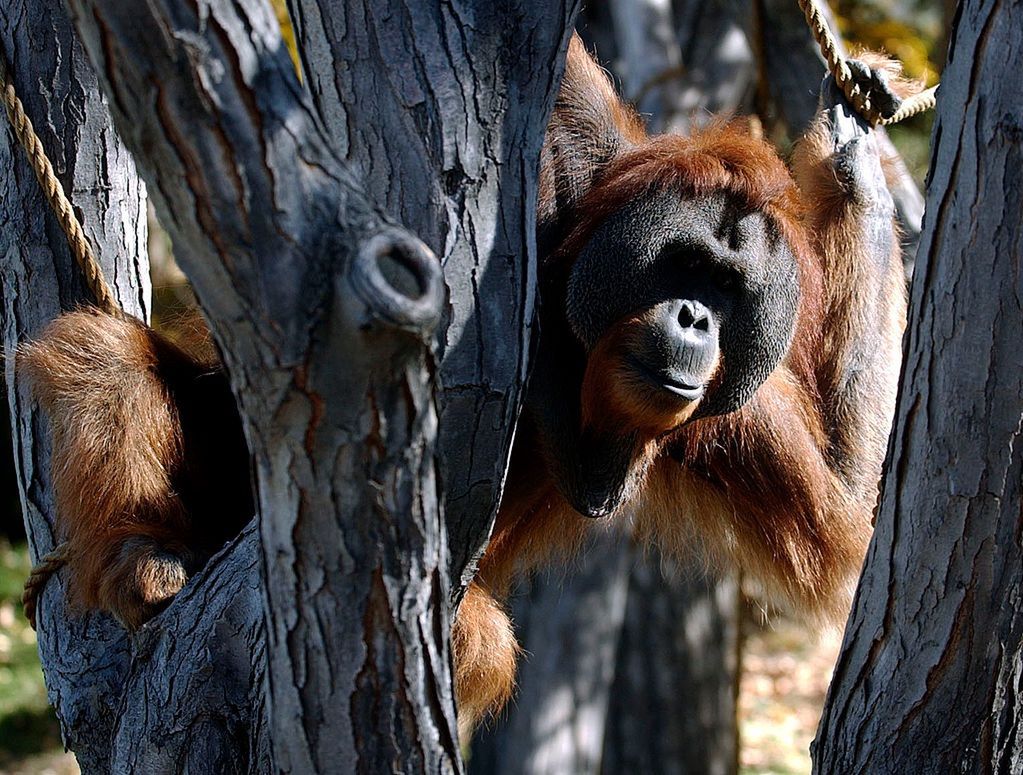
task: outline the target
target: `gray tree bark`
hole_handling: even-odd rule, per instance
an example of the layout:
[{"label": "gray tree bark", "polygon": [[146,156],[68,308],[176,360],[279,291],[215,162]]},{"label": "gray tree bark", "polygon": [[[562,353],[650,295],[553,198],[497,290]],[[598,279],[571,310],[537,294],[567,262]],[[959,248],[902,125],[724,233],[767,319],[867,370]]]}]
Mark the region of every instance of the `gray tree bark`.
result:
[{"label": "gray tree bark", "polygon": [[684,66],[683,86],[678,103],[666,113],[668,120],[656,119],[655,128],[686,133],[721,115],[749,115],[753,109],[753,97],[756,81],[756,63],[749,39],[750,3],[743,0],[675,0],[672,4],[677,42],[681,49]]},{"label": "gray tree bark", "polygon": [[553,775],[600,772],[606,729],[615,721],[608,718],[610,688],[615,676],[627,600],[632,559],[628,543],[619,536],[600,535],[568,573],[552,572],[550,577],[535,578],[512,602],[512,618],[526,654],[520,662],[517,693],[505,716],[496,721],[493,729],[479,731],[473,745],[469,768],[474,775]]},{"label": "gray tree bark", "polygon": [[[8,0],[0,5],[0,38],[14,84],[103,264],[104,271],[124,308],[144,319],[150,313],[145,194],[132,159],[115,133],[94,75],[57,0]],[[0,278],[2,282],[4,363],[21,506],[33,561],[53,548],[55,542],[53,501],[49,485],[49,446],[46,422],[16,374],[14,353],[18,343],[39,333],[61,311],[91,301],[69,250],[67,240],[44,198],[24,153],[3,116],[0,144]],[[117,702],[129,659],[128,642],[122,630],[110,618],[94,615],[67,620],[63,604],[63,581],[58,575],[47,587],[38,607],[37,636],[50,699],[59,719],[65,744],[75,751],[85,772],[109,771],[110,738],[117,721]]]},{"label": "gray tree bark", "polygon": [[637,547],[621,536],[602,536],[567,574],[555,573],[534,579],[512,602],[512,616],[525,650],[516,698],[504,717],[475,739],[469,770],[476,775],[559,775],[563,773],[706,773],[721,775],[738,772],[737,694],[739,667],[739,594],[737,581],[704,574],[696,564],[681,569],[649,548]]},{"label": "gray tree bark", "polygon": [[683,568],[638,549],[629,579],[625,618],[617,651],[617,662],[609,694],[608,719],[601,762],[600,773],[641,773],[672,775],[727,775],[738,772],[739,746],[737,707],[740,660],[740,594],[737,580],[702,572],[695,562]]},{"label": "gray tree bark", "polygon": [[1016,81],[1004,75],[1023,68],[1023,5],[992,0],[967,0],[960,5],[939,97],[928,188],[927,213],[913,288],[896,429],[891,442],[877,525],[813,752],[816,772],[873,773],[1019,772],[1023,764],[1019,687],[1023,653],[1023,554],[1019,536],[1023,479],[1023,350],[1023,176],[1023,110]]},{"label": "gray tree bark", "polygon": [[[534,224],[537,159],[571,27],[572,8],[545,2],[401,4],[402,24],[374,7],[322,5],[330,24],[309,24],[317,4],[296,2],[308,75],[322,74],[325,51],[339,56],[338,39],[357,51],[353,61],[335,62],[338,89],[299,86],[270,8],[255,0],[193,5],[166,0],[128,7],[114,0],[68,0],[67,5],[111,104],[115,126],[135,156],[219,344],[242,412],[256,474],[260,520],[227,548],[131,643],[132,661],[125,676],[125,638],[112,631],[120,662],[108,665],[97,718],[65,720],[73,746],[89,772],[459,770],[448,650],[449,603],[489,535],[527,364],[535,294]],[[462,430],[452,498],[458,556],[451,562],[439,500],[435,447],[438,419],[433,393],[438,354],[450,363],[445,426]],[[444,277],[432,250],[389,217],[388,210],[421,229],[445,263],[452,307],[445,308]],[[441,318],[450,324],[438,353],[429,345]],[[5,316],[8,349],[16,339],[16,311]],[[86,662],[97,647],[90,632],[79,641]],[[8,307],[19,302],[16,286],[4,279]],[[73,631],[54,606],[53,628]],[[353,110],[340,118],[334,101],[342,97]],[[48,7],[47,21],[64,24],[60,10]],[[50,687],[71,691],[51,669]],[[144,221],[144,203],[137,195],[131,202]],[[143,238],[134,261],[144,269]]]}]

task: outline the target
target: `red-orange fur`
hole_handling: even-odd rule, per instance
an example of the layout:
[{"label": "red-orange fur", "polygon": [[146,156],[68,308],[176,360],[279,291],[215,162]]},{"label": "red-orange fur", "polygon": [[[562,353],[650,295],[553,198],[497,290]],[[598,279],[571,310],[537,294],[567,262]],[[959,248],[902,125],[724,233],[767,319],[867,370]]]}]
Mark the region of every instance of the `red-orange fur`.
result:
[{"label": "red-orange fur", "polygon": [[[840,620],[865,549],[892,404],[904,303],[898,257],[882,270],[865,255],[861,223],[877,202],[856,200],[834,172],[825,124],[818,119],[795,155],[793,177],[769,146],[733,125],[719,124],[690,137],[646,137],[637,116],[619,101],[608,79],[575,38],[570,45],[565,81],[544,148],[537,219],[561,236],[546,249],[540,280],[545,298],[556,295],[579,252],[600,224],[629,201],[666,187],[692,197],[725,192],[765,214],[788,244],[799,266],[800,297],[795,334],[786,358],[746,406],[730,415],[688,421],[697,404],[682,410],[635,386],[622,362],[643,315],[623,319],[604,333],[588,356],[580,389],[583,427],[604,433],[635,432],[639,438],[634,455],[641,482],[614,521],[630,523],[637,535],[682,553],[697,546],[707,557],[741,567],[813,618]],[[60,529],[73,548],[68,587],[76,604],[108,610],[136,628],[170,599],[193,569],[249,517],[244,445],[232,454],[204,435],[206,424],[221,428],[227,384],[206,385],[214,366],[181,350],[137,322],[82,311],[64,316],[20,354],[20,365],[50,416],[54,442],[53,475]],[[460,606],[453,631],[460,726],[465,733],[511,697],[519,648],[502,604],[516,575],[575,550],[593,523],[576,515],[558,490],[528,417],[517,432],[506,493],[478,575]],[[882,355],[877,373],[851,379],[845,368],[850,349],[871,336],[870,325],[881,331],[870,343]],[[617,129],[609,143],[579,144],[578,137],[608,137],[608,124]],[[240,470],[221,474],[235,456]]]},{"label": "red-orange fur", "polygon": [[[106,574],[116,564],[121,537],[158,530],[166,537],[181,536],[185,527],[184,508],[171,489],[169,468],[181,451],[178,417],[164,385],[157,375],[157,357],[150,344],[148,329],[138,324],[89,312],[67,314],[55,320],[38,343],[21,349],[18,365],[36,388],[36,394],[49,415],[53,436],[52,474],[57,511],[64,536],[76,549],[68,561],[75,583],[68,586],[71,603],[89,607],[108,607],[108,593],[119,585]],[[158,597],[163,594],[145,589],[141,597]],[[103,368],[81,369],[82,362],[94,363]],[[119,420],[124,417],[136,418],[129,425]]]},{"label": "red-orange fur", "polygon": [[[845,616],[868,539],[885,439],[892,412],[905,300],[898,256],[884,270],[882,299],[864,299],[858,294],[873,263],[860,252],[862,203],[853,202],[832,169],[824,126],[818,119],[796,154],[794,178],[769,145],[733,124],[717,124],[690,137],[642,137],[632,116],[623,119],[618,101],[608,113],[633,143],[577,191],[564,241],[554,247],[542,273],[545,291],[558,293],[574,261],[599,225],[633,199],[665,187],[693,197],[725,191],[770,217],[797,258],[800,280],[800,301],[795,336],[783,363],[741,411],[687,423],[671,406],[657,407],[645,393],[631,389],[619,358],[628,350],[631,318],[612,327],[589,354],[582,389],[582,423],[639,430],[643,440],[638,453],[646,482],[617,518],[629,522],[638,539],[658,542],[664,549],[739,567],[761,581],[774,599],[796,605],[808,618],[834,624]],[[481,563],[473,594],[504,598],[513,577],[578,546],[589,523],[573,513],[537,461],[529,424],[520,430],[505,495],[490,546]],[[861,336],[867,323],[884,330],[878,344],[887,356],[855,419],[833,411],[832,396],[851,339]],[[488,690],[506,698],[513,689],[512,650],[500,650]],[[842,437],[844,420],[850,420],[846,448],[860,472],[845,478],[831,465],[833,437]],[[547,170],[547,187],[541,187],[540,215],[557,212],[552,170]],[[458,694],[473,724],[482,706],[467,685]],[[591,109],[611,88],[601,74],[589,71],[602,85],[589,88]],[[584,66],[571,60],[587,56],[580,46],[569,51],[570,67],[577,72]],[[577,122],[561,120],[548,132],[560,132]]]},{"label": "red-orange fur", "polygon": [[[83,310],[58,317],[36,341],[19,349],[18,368],[31,383],[50,420],[53,445],[51,468],[59,533],[70,545],[68,599],[73,606],[104,609],[117,615],[126,626],[136,628],[161,609],[185,583],[189,568],[216,549],[251,517],[247,487],[247,460],[241,439],[216,437],[196,460],[191,429],[217,413],[234,411],[224,390],[205,391],[211,405],[196,406],[192,391],[208,377],[222,379],[217,364],[196,359],[135,319],[114,317],[92,310]],[[221,460],[220,449],[232,453]]]},{"label": "red-orange fur", "polygon": [[512,695],[517,661],[520,651],[510,620],[494,596],[478,585],[471,585],[462,601],[452,631],[452,648],[457,657],[455,661],[455,680],[459,711],[459,734],[464,741],[470,735],[477,721],[493,709],[503,707]]}]

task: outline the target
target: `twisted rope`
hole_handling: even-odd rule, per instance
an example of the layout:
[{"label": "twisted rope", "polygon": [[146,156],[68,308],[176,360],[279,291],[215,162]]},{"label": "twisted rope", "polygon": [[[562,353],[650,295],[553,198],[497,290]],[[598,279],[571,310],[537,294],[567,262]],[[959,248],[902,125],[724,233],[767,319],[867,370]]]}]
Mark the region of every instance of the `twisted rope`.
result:
[{"label": "twisted rope", "polygon": [[833,35],[823,15],[816,4],[816,0],[797,0],[800,8],[827,64],[829,70],[848,101],[871,125],[891,125],[935,107],[937,86],[925,90],[902,101],[897,110],[886,116],[873,104],[869,90],[864,90],[854,79],[849,65],[838,49],[838,41]]},{"label": "twisted rope", "polygon": [[[66,236],[73,256],[98,307],[109,314],[121,315],[121,309],[111,288],[105,280],[101,267],[67,196],[46,154],[42,144],[16,93],[7,65],[6,55],[0,45],[0,95],[15,136],[26,153],[31,167]],[[35,630],[38,601],[47,582],[67,561],[70,552],[68,543],[64,542],[42,557],[34,567],[25,583],[22,598],[25,616]]]},{"label": "twisted rope", "polygon": [[50,578],[65,565],[70,554],[69,543],[65,542],[58,545],[54,550],[43,556],[32,569],[23,589],[22,602],[25,616],[33,630],[36,628],[36,615],[39,597]]}]

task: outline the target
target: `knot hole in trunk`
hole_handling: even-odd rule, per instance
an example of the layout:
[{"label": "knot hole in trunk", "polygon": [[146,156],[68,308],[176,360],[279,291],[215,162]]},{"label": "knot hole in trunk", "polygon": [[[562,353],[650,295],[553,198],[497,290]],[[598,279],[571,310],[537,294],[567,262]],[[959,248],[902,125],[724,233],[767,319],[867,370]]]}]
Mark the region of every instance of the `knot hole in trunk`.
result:
[{"label": "knot hole in trunk", "polygon": [[390,325],[425,335],[432,333],[440,319],[444,300],[443,276],[439,260],[425,244],[411,235],[398,229],[389,229],[374,236],[362,245],[355,256],[350,275],[354,289],[375,315]]}]

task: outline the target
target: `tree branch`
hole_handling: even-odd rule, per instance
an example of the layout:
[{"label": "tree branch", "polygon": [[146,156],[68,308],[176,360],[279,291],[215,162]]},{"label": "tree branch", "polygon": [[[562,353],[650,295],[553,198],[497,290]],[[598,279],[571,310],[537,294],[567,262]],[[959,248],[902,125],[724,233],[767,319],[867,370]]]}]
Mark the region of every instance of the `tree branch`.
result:
[{"label": "tree branch", "polygon": [[323,306],[329,293],[319,282],[323,269],[345,253],[326,240],[308,239],[311,233],[365,225],[360,234],[344,234],[347,249],[380,226],[381,220],[320,131],[281,40],[278,24],[267,3],[249,0],[215,3],[195,3],[160,0],[127,10],[122,3],[86,0],[69,0],[69,6],[110,100],[115,121],[128,147],[144,150],[141,168],[165,224],[180,248],[178,257],[207,313],[217,320],[244,318],[256,338],[248,346],[267,350],[260,358],[289,365],[305,342],[299,331],[310,327],[311,311]]},{"label": "tree branch", "polygon": [[260,544],[254,521],[188,585],[161,616],[141,630],[133,640],[133,660],[123,686],[122,712],[114,733],[110,771],[117,773],[161,773],[206,772],[246,774],[272,772],[264,689],[266,681],[266,643],[259,578]]}]

